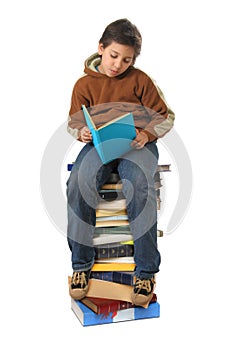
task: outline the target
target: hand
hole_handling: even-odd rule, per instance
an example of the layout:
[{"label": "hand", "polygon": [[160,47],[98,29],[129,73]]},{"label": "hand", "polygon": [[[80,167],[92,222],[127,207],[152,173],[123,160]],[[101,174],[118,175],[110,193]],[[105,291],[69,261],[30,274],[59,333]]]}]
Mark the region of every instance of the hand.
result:
[{"label": "hand", "polygon": [[92,141],[92,136],[90,131],[88,127],[86,126],[84,126],[80,131],[80,140],[85,143],[87,143],[91,141]]},{"label": "hand", "polygon": [[137,134],[135,139],[132,141],[131,146],[135,148],[136,149],[142,149],[149,140],[148,136],[147,135],[147,134],[142,131],[143,132],[138,132],[138,131],[137,129]]}]

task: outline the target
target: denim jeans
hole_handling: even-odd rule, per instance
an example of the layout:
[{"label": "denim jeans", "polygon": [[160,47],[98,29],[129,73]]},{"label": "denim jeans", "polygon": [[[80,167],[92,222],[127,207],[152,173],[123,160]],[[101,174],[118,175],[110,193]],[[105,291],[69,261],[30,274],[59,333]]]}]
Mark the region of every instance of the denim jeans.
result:
[{"label": "denim jeans", "polygon": [[122,182],[122,189],[126,202],[127,212],[130,228],[134,241],[134,247],[135,275],[140,278],[151,278],[159,271],[160,259],[160,254],[157,248],[157,207],[154,177],[158,162],[158,151],[156,143],[152,142],[147,144],[140,150],[133,150],[129,152],[123,157],[103,165],[92,143],[89,143],[84,146],[78,156],[72,168],[70,176],[67,182],[68,224],[67,237],[71,253],[72,267],[74,271],[84,271],[88,270],[93,266],[95,257],[93,242],[93,235],[95,230],[96,218],[96,208],[100,200],[99,191],[104,183],[108,180],[109,176],[113,169],[117,168],[120,177]]}]

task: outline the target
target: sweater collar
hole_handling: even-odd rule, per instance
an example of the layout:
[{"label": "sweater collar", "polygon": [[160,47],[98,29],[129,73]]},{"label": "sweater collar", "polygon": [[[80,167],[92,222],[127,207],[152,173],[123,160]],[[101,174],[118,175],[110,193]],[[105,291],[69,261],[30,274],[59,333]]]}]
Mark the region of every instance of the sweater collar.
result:
[{"label": "sweater collar", "polygon": [[105,77],[109,79],[120,79],[126,76],[130,70],[134,69],[133,65],[132,67],[131,65],[125,72],[120,75],[116,77],[110,78],[104,74],[103,74],[98,71],[97,72],[96,66],[100,65],[101,61],[101,57],[97,52],[86,59],[84,65],[85,66],[84,71],[86,74],[97,77]]}]

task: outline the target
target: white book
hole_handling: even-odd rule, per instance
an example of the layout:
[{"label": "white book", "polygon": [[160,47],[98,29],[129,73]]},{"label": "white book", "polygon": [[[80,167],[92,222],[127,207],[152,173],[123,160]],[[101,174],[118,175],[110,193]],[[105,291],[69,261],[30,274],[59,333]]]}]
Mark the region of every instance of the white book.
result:
[{"label": "white book", "polygon": [[99,263],[132,263],[134,264],[135,262],[133,256],[128,256],[130,257],[117,257],[113,258],[99,259],[96,261]]},{"label": "white book", "polygon": [[112,243],[116,243],[129,241],[133,240],[133,238],[132,234],[122,233],[120,234],[102,234],[94,236],[93,240],[93,244],[94,246],[103,244]]},{"label": "white book", "polygon": [[119,220],[128,220],[128,216],[126,215],[115,215],[111,216],[107,216],[101,217],[96,218],[96,222],[108,221],[112,220],[110,221]]},{"label": "white book", "polygon": [[98,203],[97,209],[114,210],[121,210],[126,208],[126,199],[118,199],[120,200],[106,201],[102,201]]}]

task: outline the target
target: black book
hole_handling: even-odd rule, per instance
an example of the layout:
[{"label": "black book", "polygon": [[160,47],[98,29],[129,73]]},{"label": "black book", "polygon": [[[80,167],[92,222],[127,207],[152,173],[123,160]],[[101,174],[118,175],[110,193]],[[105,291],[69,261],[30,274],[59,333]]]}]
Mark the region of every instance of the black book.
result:
[{"label": "black book", "polygon": [[105,259],[122,257],[126,257],[133,256],[134,252],[134,246],[131,244],[110,244],[106,245],[94,246],[95,252],[95,260],[101,259]]}]

